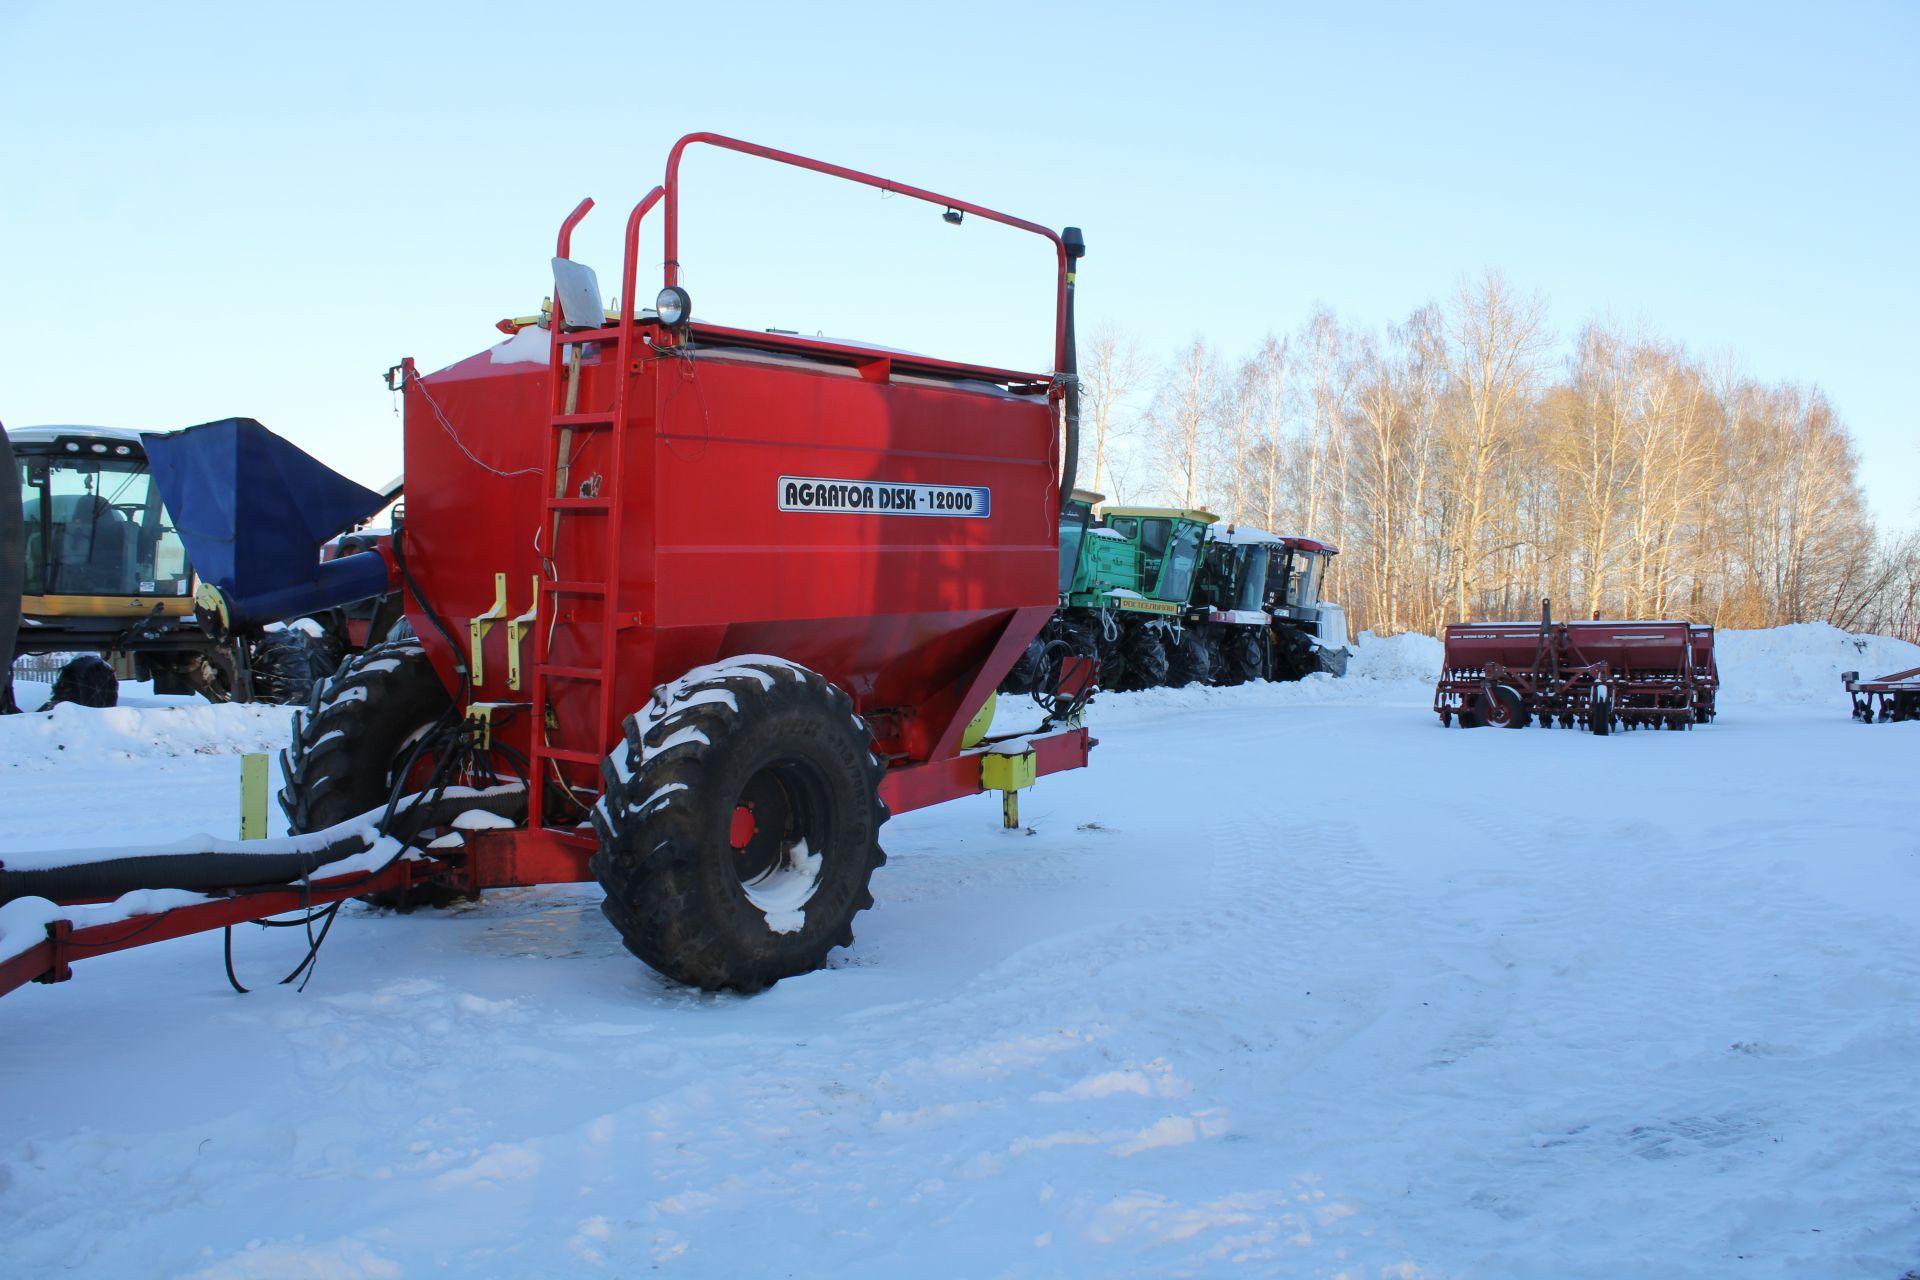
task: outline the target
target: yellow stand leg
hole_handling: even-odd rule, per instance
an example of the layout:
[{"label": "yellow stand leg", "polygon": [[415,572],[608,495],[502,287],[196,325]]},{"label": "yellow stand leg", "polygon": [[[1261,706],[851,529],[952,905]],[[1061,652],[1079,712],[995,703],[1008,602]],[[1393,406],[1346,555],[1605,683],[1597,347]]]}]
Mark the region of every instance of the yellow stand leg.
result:
[{"label": "yellow stand leg", "polygon": [[1008,790],[1003,792],[1003,825],[1005,829],[1014,830],[1020,828],[1019,805],[1019,792],[1015,790]]},{"label": "yellow stand leg", "polygon": [[267,838],[269,756],[262,753],[249,753],[242,756],[242,801],[240,835],[241,840],[258,840]]}]

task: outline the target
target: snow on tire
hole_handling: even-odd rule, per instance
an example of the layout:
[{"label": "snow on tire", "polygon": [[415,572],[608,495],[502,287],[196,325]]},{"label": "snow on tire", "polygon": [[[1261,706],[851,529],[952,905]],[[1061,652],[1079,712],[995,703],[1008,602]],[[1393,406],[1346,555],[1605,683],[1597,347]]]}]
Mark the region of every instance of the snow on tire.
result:
[{"label": "snow on tire", "polygon": [[848,695],[816,673],[777,658],[750,656],[702,668],[656,691],[652,703],[625,721],[625,740],[602,764],[606,789],[593,815],[600,845],[589,865],[608,895],[601,908],[634,954],[667,977],[702,989],[752,992],[820,967],[833,947],[852,945],[852,917],[872,904],[870,877],[884,861],[877,833],[889,815],[878,789],[885,770]]},{"label": "snow on tire", "polygon": [[313,687],[308,708],[295,716],[292,744],[280,754],[285,783],[278,797],[294,834],[313,832],[387,804],[402,751],[445,714],[451,700],[417,639],[385,642],[355,656],[332,676]]}]

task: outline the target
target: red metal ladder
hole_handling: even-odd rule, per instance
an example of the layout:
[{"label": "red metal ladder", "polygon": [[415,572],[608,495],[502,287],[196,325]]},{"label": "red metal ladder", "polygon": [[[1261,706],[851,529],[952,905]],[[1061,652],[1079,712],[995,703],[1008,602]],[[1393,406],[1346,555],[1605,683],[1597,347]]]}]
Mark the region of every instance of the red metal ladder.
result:
[{"label": "red metal ladder", "polygon": [[[546,783],[555,782],[573,797],[564,765],[599,767],[615,719],[613,666],[620,621],[618,613],[629,385],[627,352],[633,338],[630,301],[621,319],[595,328],[567,329],[557,288],[550,321],[549,422],[539,531],[540,549],[531,696],[532,705],[530,827],[572,827],[584,818],[587,800],[549,816]],[[601,375],[613,379],[610,407],[582,409],[576,404],[582,360],[587,344],[598,346]],[[595,714],[590,722],[552,718],[549,706],[552,685],[593,684]],[[562,628],[592,628],[598,643],[577,648],[593,656],[593,663],[555,664],[552,660],[553,641]],[[572,470],[577,438],[603,437],[599,470],[585,483],[576,482]],[[580,562],[583,539],[595,538],[589,527],[598,524],[604,573],[593,577],[567,571],[568,562]],[[584,199],[562,225],[556,257],[569,257],[571,232],[594,203]],[[575,611],[598,600],[597,620],[581,622]]]}]

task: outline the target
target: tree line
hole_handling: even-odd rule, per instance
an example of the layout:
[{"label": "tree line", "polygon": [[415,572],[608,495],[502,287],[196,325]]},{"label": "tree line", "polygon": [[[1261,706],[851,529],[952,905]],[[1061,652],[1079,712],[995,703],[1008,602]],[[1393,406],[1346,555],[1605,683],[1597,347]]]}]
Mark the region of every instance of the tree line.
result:
[{"label": "tree line", "polygon": [[1346,604],[1355,630],[1435,632],[1448,621],[1534,617],[1546,597],[1560,616],[1672,617],[1745,628],[1825,619],[1845,629],[1920,638],[1920,540],[1882,535],[1867,512],[1851,435],[1817,387],[1757,381],[1691,355],[1681,345],[1607,321],[1589,322],[1562,348],[1547,327],[1542,299],[1520,294],[1496,272],[1463,284],[1449,300],[1424,306],[1382,333],[1349,324],[1319,308],[1292,334],[1271,336],[1238,361],[1198,338],[1160,362],[1112,327],[1096,332],[1083,355],[1083,482],[1114,500],[1203,507],[1244,524],[1323,538],[1339,546],[1331,595]]}]

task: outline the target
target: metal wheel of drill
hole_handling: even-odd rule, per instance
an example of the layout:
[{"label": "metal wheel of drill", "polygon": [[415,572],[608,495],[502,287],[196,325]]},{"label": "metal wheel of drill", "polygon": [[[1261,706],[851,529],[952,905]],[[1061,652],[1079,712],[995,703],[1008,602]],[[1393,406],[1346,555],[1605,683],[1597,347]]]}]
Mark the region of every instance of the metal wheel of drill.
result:
[{"label": "metal wheel of drill", "polygon": [[[280,754],[285,784],[278,797],[293,834],[309,833],[384,807],[395,793],[420,789],[431,781],[440,757],[425,740],[446,722],[451,700],[417,639],[386,642],[357,655],[315,690],[307,711],[295,715],[291,746]],[[416,885],[403,892],[368,895],[365,902],[406,912],[420,906],[443,906],[476,896],[470,888],[435,883]],[[462,776],[450,780],[463,784],[488,781]]]},{"label": "metal wheel of drill", "polygon": [[1525,728],[1530,722],[1531,716],[1520,693],[1509,685],[1496,685],[1476,698],[1474,706],[1475,716],[1481,724],[1499,728]]},{"label": "metal wheel of drill", "polygon": [[1128,631],[1121,642],[1124,672],[1121,688],[1128,690],[1143,690],[1162,686],[1167,682],[1169,669],[1168,652],[1157,626],[1142,625]]},{"label": "metal wheel of drill", "polygon": [[1598,736],[1608,736],[1612,729],[1612,706],[1610,696],[1600,695],[1591,698],[1588,716],[1588,727],[1592,733]]},{"label": "metal wheel of drill", "polygon": [[1166,682],[1171,687],[1183,687],[1190,684],[1205,685],[1211,682],[1212,670],[1209,653],[1204,639],[1196,632],[1182,629],[1164,638],[1167,671]]},{"label": "metal wheel of drill", "polygon": [[1237,627],[1229,631],[1220,646],[1220,662],[1215,671],[1217,682],[1223,685],[1237,685],[1261,678],[1264,663],[1259,635],[1253,628]]},{"label": "metal wheel of drill", "polygon": [[593,816],[601,846],[589,865],[608,895],[601,908],[633,953],[668,978],[708,990],[758,991],[782,979],[822,967],[832,947],[852,945],[852,917],[872,904],[870,877],[884,861],[877,834],[889,813],[877,790],[885,771],[847,694],[812,671],[778,662],[737,662],[697,681],[682,680],[625,723],[626,740],[603,764],[606,791]]},{"label": "metal wheel of drill", "polygon": [[301,629],[290,627],[267,632],[251,648],[250,665],[255,701],[300,706],[310,702],[313,689],[337,667],[337,659],[322,642]]}]

